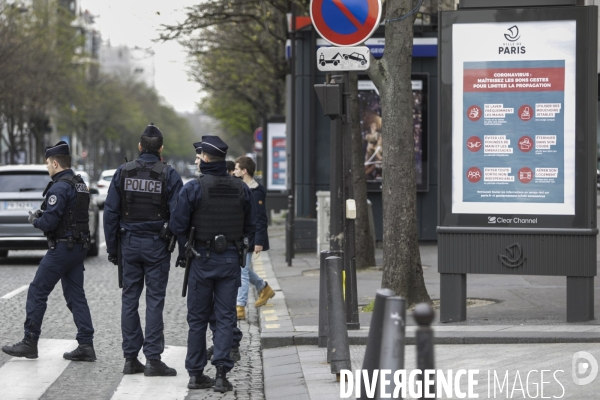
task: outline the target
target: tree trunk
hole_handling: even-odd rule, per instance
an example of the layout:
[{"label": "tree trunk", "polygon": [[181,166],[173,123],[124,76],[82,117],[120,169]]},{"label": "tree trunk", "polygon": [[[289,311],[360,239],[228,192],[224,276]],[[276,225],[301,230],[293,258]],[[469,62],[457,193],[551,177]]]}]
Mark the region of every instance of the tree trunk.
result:
[{"label": "tree trunk", "polygon": [[352,152],[352,162],[354,197],[356,204],[355,237],[355,262],[356,268],[364,268],[376,265],[375,260],[374,246],[370,230],[368,215],[367,194],[366,179],[364,171],[364,153],[362,143],[360,124],[360,116],[358,100],[358,74],[355,72],[350,72],[350,79],[349,83],[351,96],[350,101]]},{"label": "tree trunk", "polygon": [[[368,72],[380,92],[382,109],[383,171],[383,249],[384,259],[382,287],[391,289],[404,298],[408,307],[418,303],[431,301],[424,283],[418,240],[413,123],[412,116],[413,106],[411,80],[411,70],[413,39],[413,26],[415,14],[401,20],[386,21],[385,30],[385,56],[379,60],[371,59],[372,64]],[[391,20],[404,16],[416,6],[419,0],[388,0],[386,18]]]}]

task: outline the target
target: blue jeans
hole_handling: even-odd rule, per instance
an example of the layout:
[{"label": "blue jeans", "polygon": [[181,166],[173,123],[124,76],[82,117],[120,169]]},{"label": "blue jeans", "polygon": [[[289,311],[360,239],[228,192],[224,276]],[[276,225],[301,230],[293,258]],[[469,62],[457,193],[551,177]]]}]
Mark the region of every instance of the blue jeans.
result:
[{"label": "blue jeans", "polygon": [[254,253],[247,253],[246,263],[246,267],[240,269],[242,270],[241,277],[241,286],[238,290],[237,302],[237,306],[246,306],[249,290],[249,285],[250,283],[254,285],[259,293],[266,287],[267,283],[256,274],[251,268],[252,257]]}]

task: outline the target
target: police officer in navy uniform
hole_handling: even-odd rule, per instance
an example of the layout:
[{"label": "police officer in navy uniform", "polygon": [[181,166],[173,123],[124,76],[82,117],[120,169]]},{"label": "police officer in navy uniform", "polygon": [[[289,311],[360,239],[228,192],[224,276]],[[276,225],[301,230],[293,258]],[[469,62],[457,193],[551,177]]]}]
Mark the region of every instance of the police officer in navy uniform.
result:
[{"label": "police officer in navy uniform", "polygon": [[75,176],[71,168],[71,160],[68,143],[61,141],[54,146],[47,148],[45,154],[47,168],[52,179],[43,193],[45,199],[40,209],[30,213],[29,221],[33,226],[43,231],[49,241],[49,249],[41,261],[34,278],[29,286],[26,305],[26,318],[24,326],[24,339],[18,343],[1,347],[3,352],[15,357],[38,358],[37,346],[48,297],[60,279],[67,306],[72,313],[77,330],[78,347],[70,352],[64,353],[63,358],[73,361],[95,361],[96,357],[93,345],[94,329],[84,290],[84,259],[89,248],[89,214],[88,210],[90,198],[89,190],[79,175]]},{"label": "police officer in navy uniform", "polygon": [[[235,310],[237,291],[240,285],[240,244],[243,238],[254,231],[254,204],[249,188],[240,180],[230,176],[227,172],[225,158],[228,147],[218,136],[203,136],[201,146],[200,169],[201,175],[184,186],[179,195],[177,205],[171,215],[171,229],[175,235],[187,235],[190,228],[195,227],[194,247],[196,255],[187,248],[188,254],[193,254],[188,283],[188,348],[186,360],[186,369],[191,377],[187,388],[196,389],[213,387],[216,392],[232,391],[233,387],[225,375],[235,366],[230,356],[233,339],[233,327],[237,321]],[[212,311],[216,315],[216,331],[213,338],[214,350],[212,363],[217,369],[215,381],[202,373],[207,363],[206,342],[206,330]]]},{"label": "police officer in navy uniform", "polygon": [[[237,320],[233,327],[233,339],[230,356],[234,362],[242,360],[239,348],[243,335],[242,331],[237,327]],[[195,163],[199,172],[201,173],[200,166],[202,155],[202,142],[194,142],[193,146],[196,153]],[[209,321],[209,326],[213,334],[213,341],[216,334],[216,316],[213,309]],[[226,161],[226,169],[228,174],[231,176],[236,164],[231,161]],[[207,360],[212,360],[214,350],[214,346],[210,346],[207,350]],[[185,267],[185,263],[181,262],[178,266]],[[230,172],[230,163],[233,163],[233,167]]]},{"label": "police officer in navy uniform", "polygon": [[[122,165],[117,169],[108,192],[104,210],[104,228],[109,261],[117,265],[118,253],[118,241],[120,241],[123,277],[121,325],[123,342],[122,347],[125,360],[123,374],[143,373],[147,376],[175,376],[177,371],[160,360],[164,349],[164,333],[163,312],[170,267],[171,255],[167,247],[172,233],[165,224],[169,222],[169,216],[177,201],[177,195],[182,187],[182,181],[178,172],[162,161],[160,154],[163,149],[163,134],[152,122],[142,133],[138,147],[140,154],[138,159]],[[145,336],[141,326],[138,310],[139,300],[146,281],[146,317]],[[137,358],[142,346],[146,361],[145,367]],[[186,238],[182,238],[182,246]]]}]

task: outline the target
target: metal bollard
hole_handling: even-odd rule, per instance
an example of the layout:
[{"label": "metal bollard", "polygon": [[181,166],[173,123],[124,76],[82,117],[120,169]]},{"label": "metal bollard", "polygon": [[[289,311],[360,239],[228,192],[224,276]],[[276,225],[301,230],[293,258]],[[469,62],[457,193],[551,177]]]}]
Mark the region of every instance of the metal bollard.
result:
[{"label": "metal bollard", "polygon": [[[378,289],[376,293],[373,312],[371,320],[365,353],[365,356],[363,360],[362,369],[368,371],[370,377],[372,375],[374,370],[379,368],[379,363],[381,348],[381,341],[383,329],[385,309],[386,299],[396,294],[390,289]],[[357,397],[357,399],[366,398],[364,383],[361,378],[361,396]]]},{"label": "metal bollard", "polygon": [[330,361],[331,373],[337,375],[339,380],[340,371],[343,369],[351,370],[351,366],[349,344],[346,322],[345,304],[342,291],[342,277],[343,263],[342,258],[338,257],[326,257],[327,271],[328,309],[328,324],[329,330],[328,353]]},{"label": "metal bollard", "polygon": [[[392,296],[385,299],[385,304],[383,320],[383,327],[381,339],[381,345],[378,370],[391,370],[392,377],[388,377],[390,384],[384,389],[384,393],[392,395],[394,390],[393,375],[395,371],[404,369],[404,365],[406,306],[406,302],[402,297]],[[381,390],[378,383],[376,390],[376,399],[380,399]]]},{"label": "metal bollard", "polygon": [[329,331],[328,326],[328,314],[327,310],[328,306],[327,293],[327,281],[326,258],[330,256],[331,252],[327,250],[320,252],[320,277],[319,300],[319,316],[318,339],[318,347],[327,347],[327,341]]},{"label": "metal bollard", "polygon": [[[420,380],[424,381],[425,370],[435,370],[434,357],[434,333],[431,324],[435,316],[435,312],[429,303],[421,303],[416,305],[413,311],[413,317],[419,326],[416,332],[417,354],[417,369],[421,370]],[[431,376],[431,382],[427,391],[425,387],[425,381],[423,384],[423,395],[422,399],[425,399],[425,392],[435,393],[435,376]]]}]

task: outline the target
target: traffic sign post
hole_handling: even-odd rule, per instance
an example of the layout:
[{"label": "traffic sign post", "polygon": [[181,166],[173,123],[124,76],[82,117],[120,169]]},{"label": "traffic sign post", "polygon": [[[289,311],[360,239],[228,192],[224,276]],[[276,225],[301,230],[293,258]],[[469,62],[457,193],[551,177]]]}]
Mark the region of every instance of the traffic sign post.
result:
[{"label": "traffic sign post", "polygon": [[310,11],[311,19],[316,30],[323,38],[336,46],[355,46],[362,43],[370,37],[378,27],[381,16],[382,8],[381,0],[311,0]]},{"label": "traffic sign post", "polygon": [[350,126],[348,122],[349,84],[349,73],[345,72],[340,75],[335,75],[324,84],[315,85],[316,92],[324,112],[331,120],[330,130],[331,134],[330,145],[330,191],[331,195],[330,208],[330,251],[337,253],[342,257],[345,274],[345,286],[346,318],[347,328],[355,330],[360,329],[358,310],[355,258],[354,231],[354,219],[345,219],[346,199],[352,199],[353,195],[351,160],[351,153]]}]

